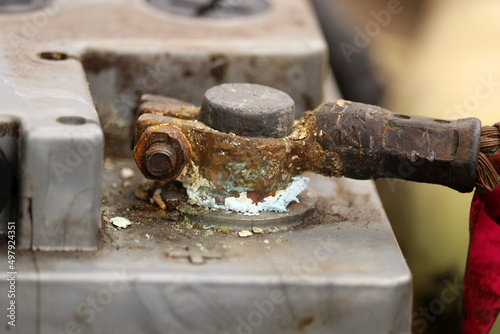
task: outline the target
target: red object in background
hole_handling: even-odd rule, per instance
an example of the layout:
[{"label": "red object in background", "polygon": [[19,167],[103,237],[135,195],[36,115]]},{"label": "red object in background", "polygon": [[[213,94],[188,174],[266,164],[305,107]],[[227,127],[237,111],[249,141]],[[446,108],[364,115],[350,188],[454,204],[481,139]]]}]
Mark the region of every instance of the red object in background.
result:
[{"label": "red object in background", "polygon": [[475,194],[472,203],[470,215],[470,238],[469,249],[464,280],[463,316],[462,317],[463,333],[472,334],[481,333],[488,333],[495,321],[500,309],[500,184],[495,189],[483,195]]}]

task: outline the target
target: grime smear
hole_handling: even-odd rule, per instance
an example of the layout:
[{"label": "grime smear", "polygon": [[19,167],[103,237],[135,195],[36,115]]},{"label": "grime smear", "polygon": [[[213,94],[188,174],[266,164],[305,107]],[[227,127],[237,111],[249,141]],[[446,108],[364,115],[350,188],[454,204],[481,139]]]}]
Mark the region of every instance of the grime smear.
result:
[{"label": "grime smear", "polygon": [[306,187],[310,179],[306,177],[299,177],[292,177],[292,181],[286,189],[277,191],[275,196],[268,196],[262,201],[256,204],[248,197],[246,192],[239,193],[239,197],[226,197],[224,204],[217,204],[211,194],[197,184],[194,188],[192,184],[185,184],[190,201],[190,203],[214,209],[223,210],[240,213],[248,215],[257,215],[263,211],[267,211],[286,212],[288,205],[292,202],[299,202],[297,197]]}]

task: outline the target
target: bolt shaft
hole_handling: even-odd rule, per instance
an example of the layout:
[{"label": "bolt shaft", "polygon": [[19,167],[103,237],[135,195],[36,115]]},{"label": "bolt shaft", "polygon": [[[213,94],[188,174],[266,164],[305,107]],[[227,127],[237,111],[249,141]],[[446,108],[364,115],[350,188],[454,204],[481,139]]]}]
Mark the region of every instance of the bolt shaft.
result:
[{"label": "bolt shaft", "polygon": [[149,147],[146,152],[146,167],[149,173],[157,177],[161,177],[169,174],[173,171],[176,165],[177,161],[175,149],[170,145],[164,142],[156,142]]}]

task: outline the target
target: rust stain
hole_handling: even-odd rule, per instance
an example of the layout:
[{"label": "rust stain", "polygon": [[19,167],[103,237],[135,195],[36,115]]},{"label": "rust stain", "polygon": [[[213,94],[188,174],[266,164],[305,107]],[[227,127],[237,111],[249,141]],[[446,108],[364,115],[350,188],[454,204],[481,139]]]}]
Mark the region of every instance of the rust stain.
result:
[{"label": "rust stain", "polygon": [[214,54],[210,56],[210,61],[212,65],[210,72],[212,76],[215,80],[218,84],[219,83],[223,82],[226,77],[229,64],[229,62],[226,56],[222,54]]},{"label": "rust stain", "polygon": [[297,328],[300,330],[305,329],[303,328],[311,324],[314,320],[314,316],[307,316],[305,317],[300,319],[298,323]]},{"label": "rust stain", "polygon": [[14,121],[12,122],[0,122],[0,137],[5,136],[9,136],[17,138],[19,138],[21,123],[18,121]]}]

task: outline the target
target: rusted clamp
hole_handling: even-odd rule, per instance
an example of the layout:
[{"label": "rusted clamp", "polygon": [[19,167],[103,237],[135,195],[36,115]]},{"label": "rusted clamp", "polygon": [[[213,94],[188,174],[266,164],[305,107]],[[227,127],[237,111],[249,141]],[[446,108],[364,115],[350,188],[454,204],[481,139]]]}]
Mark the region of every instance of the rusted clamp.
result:
[{"label": "rusted clamp", "polygon": [[227,196],[236,197],[243,192],[256,202],[274,194],[288,185],[293,177],[307,171],[338,177],[343,176],[359,179],[396,178],[444,185],[462,192],[473,190],[476,171],[480,130],[480,121],[474,118],[452,121],[396,114],[378,107],[341,100],[325,103],[295,122],[290,133],[282,137],[252,137],[219,131],[198,120],[199,108],[170,99],[145,95],[139,110],[140,116],[137,123],[134,156],[140,169],[148,178],[170,180],[178,176],[196,191],[201,188],[211,193],[216,200],[222,202]]},{"label": "rusted clamp", "polygon": [[[305,142],[314,140],[306,137],[309,132],[304,130],[304,125],[293,127],[294,102],[288,95],[271,88],[257,85],[237,84],[218,86],[207,92],[204,102],[204,109],[201,114],[199,108],[171,99],[148,95],[144,96],[139,111],[136,133],[137,140],[134,146],[134,156],[140,169],[148,178],[170,180],[178,173],[164,172],[173,177],[154,175],[148,167],[146,152],[153,142],[158,142],[156,126],[177,128],[189,145],[179,145],[177,155],[186,156],[186,150],[191,153],[190,163],[185,163],[184,172],[180,176],[184,183],[192,185],[191,191],[201,190],[221,204],[226,197],[237,197],[243,192],[256,203],[286,187],[294,176],[301,174],[311,152]],[[202,119],[213,127],[202,122],[197,119]],[[165,137],[169,143],[172,139]]]},{"label": "rusted clamp", "polygon": [[310,163],[312,159],[308,158],[313,152],[307,150],[314,145],[312,138],[308,138],[303,124],[296,127],[298,131],[285,138],[262,138],[238,136],[217,131],[196,120],[183,120],[167,116],[146,113],[138,118],[137,136],[141,138],[135,145],[134,156],[139,167],[147,178],[162,180],[172,180],[177,173],[169,173],[172,177],[160,177],[152,174],[144,161],[146,152],[153,142],[157,142],[159,132],[153,130],[160,128],[177,128],[186,138],[188,145],[177,146],[177,156],[187,156],[186,152],[191,152],[190,164],[186,164],[181,177],[190,178],[192,184],[196,184],[209,190],[218,201],[223,202],[225,197],[238,197],[240,193],[246,192],[248,197],[257,202],[270,195],[274,195],[277,190],[284,189],[289,184],[292,177],[301,174]]}]

